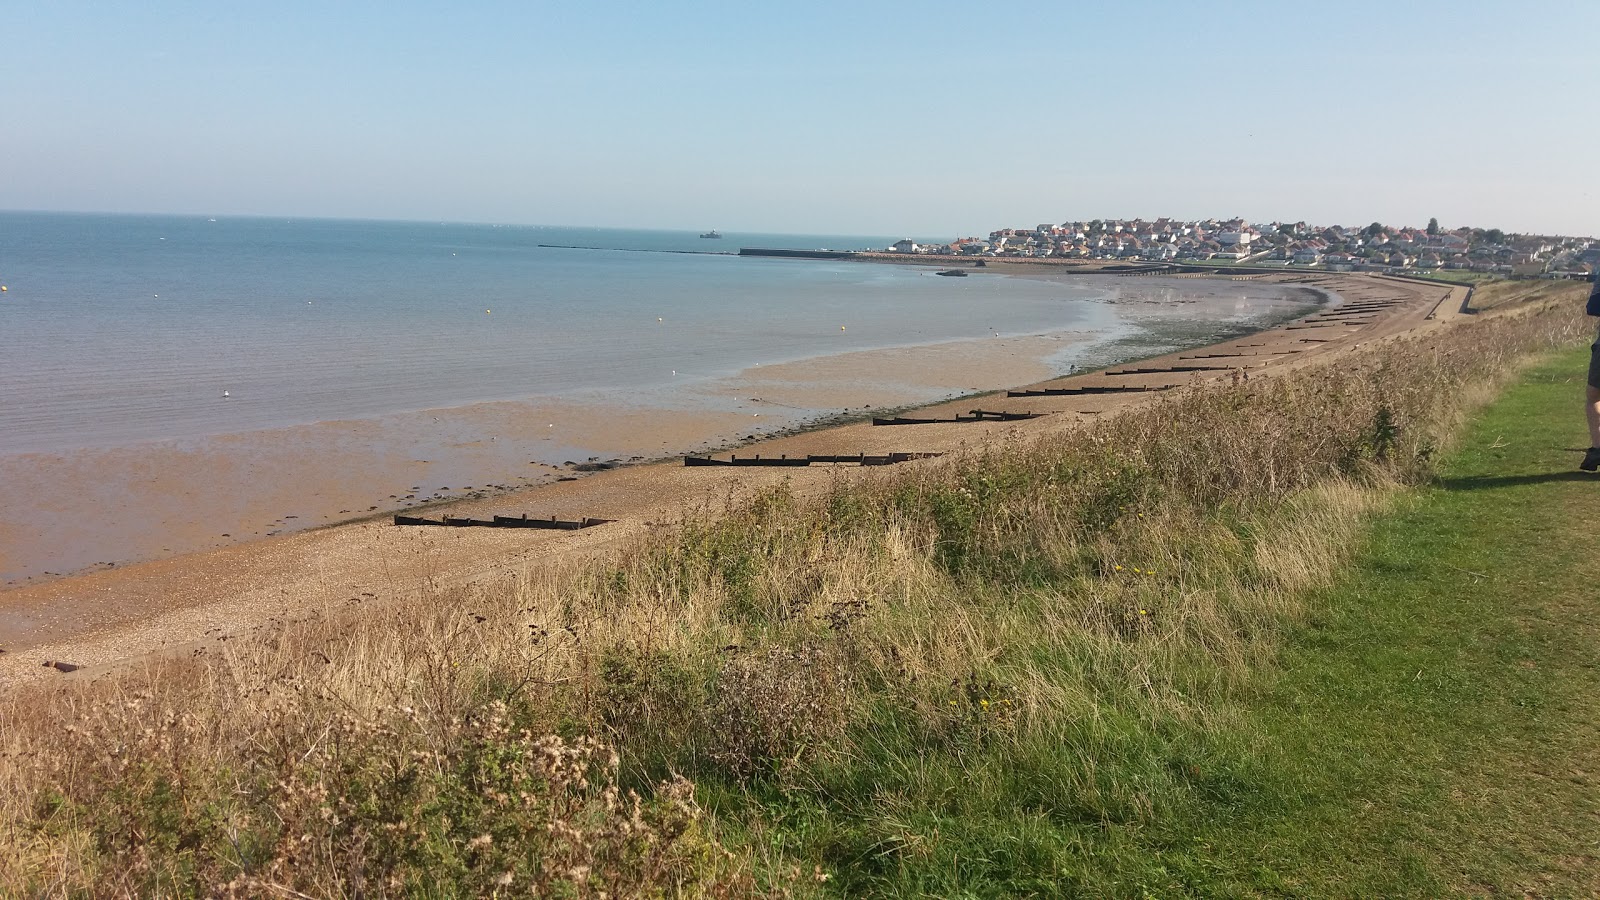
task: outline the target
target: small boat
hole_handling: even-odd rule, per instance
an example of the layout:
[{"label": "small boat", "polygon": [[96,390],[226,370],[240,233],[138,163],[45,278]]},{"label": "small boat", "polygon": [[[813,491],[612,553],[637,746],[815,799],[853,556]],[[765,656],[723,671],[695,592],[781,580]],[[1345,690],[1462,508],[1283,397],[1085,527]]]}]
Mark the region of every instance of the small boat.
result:
[{"label": "small boat", "polygon": [[713,230],[700,234],[699,237],[703,239],[722,239],[723,235],[714,229]]},{"label": "small boat", "polygon": [[967,277],[968,273],[965,270],[951,269],[937,271],[935,274],[940,276],[953,277]]}]

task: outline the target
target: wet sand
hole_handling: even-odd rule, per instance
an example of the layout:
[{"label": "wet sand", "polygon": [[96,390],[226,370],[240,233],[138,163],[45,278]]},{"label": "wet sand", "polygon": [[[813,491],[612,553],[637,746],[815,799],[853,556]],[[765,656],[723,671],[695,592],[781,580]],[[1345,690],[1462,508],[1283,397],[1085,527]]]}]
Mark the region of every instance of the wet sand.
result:
[{"label": "wet sand", "polygon": [[[1065,331],[1044,335],[1001,337],[855,352],[762,366],[619,404],[614,394],[504,401],[198,438],[64,452],[0,455],[0,495],[8,499],[9,515],[0,519],[0,588],[14,588],[66,576],[204,551],[446,500],[476,498],[571,478],[579,467],[640,462],[758,439],[820,421],[833,421],[1041,380],[1058,371],[1061,356],[1108,339],[1105,331]],[[1147,278],[1107,282],[1124,319],[1138,324],[1195,322],[1235,314],[1242,301],[1227,291],[1187,284],[1191,298]],[[1269,316],[1276,306],[1259,298],[1244,309]]]},{"label": "wet sand", "polygon": [[[58,674],[39,663],[55,658],[93,667],[244,630],[328,605],[369,603],[448,585],[501,577],[538,559],[600,550],[696,510],[785,479],[801,490],[819,490],[839,478],[872,477],[872,471],[837,466],[801,469],[685,468],[675,461],[582,474],[562,463],[589,461],[565,433],[585,430],[621,458],[657,458],[791,428],[822,409],[839,413],[900,404],[922,392],[964,393],[1036,381],[1051,373],[1045,360],[1062,345],[1084,337],[1065,334],[891,350],[760,367],[705,389],[728,409],[592,409],[569,405],[487,404],[358,423],[327,423],[295,429],[293,438],[236,435],[213,446],[169,446],[157,454],[102,451],[33,462],[33,474],[0,470],[0,483],[17,484],[65,519],[97,501],[146,518],[145,545],[168,557],[0,591],[0,684]],[[863,423],[761,439],[750,451],[768,454],[955,451],[1014,436],[1041,434],[1142,402],[1155,395],[984,399],[983,407],[1053,413],[1025,422],[875,428]],[[1319,324],[1298,330],[1278,329],[1228,343],[1254,375],[1323,359],[1355,343],[1434,324],[1423,320],[1448,291],[1440,287],[1356,276],[1318,278],[1349,303],[1389,299],[1395,306],[1359,325]],[[376,519],[270,537],[267,532],[411,506],[437,496],[461,498],[449,508],[458,515],[500,513],[615,518],[615,524],[571,533],[515,530],[400,528]],[[41,537],[10,516],[0,542],[94,540],[93,522]],[[208,499],[261,537],[183,519],[181,508]],[[1084,375],[1063,383],[1182,383],[1226,373],[1196,372],[1158,376]],[[974,407],[970,399],[931,407],[925,415],[948,415]],[[117,483],[116,491],[64,490],[98,478]],[[458,483],[472,471],[501,474]]]},{"label": "wet sand", "polygon": [[[485,403],[359,420],[327,422],[188,441],[0,457],[0,496],[11,498],[21,513],[0,520],[0,567],[9,588],[71,574],[207,550],[449,499],[470,499],[570,478],[585,468],[643,461],[741,443],[822,418],[906,405],[1046,378],[1052,371],[1040,360],[1081,335],[966,342],[865,352],[759,367],[696,389],[703,402],[668,408],[543,401]],[[0,612],[0,641],[8,637]]]}]

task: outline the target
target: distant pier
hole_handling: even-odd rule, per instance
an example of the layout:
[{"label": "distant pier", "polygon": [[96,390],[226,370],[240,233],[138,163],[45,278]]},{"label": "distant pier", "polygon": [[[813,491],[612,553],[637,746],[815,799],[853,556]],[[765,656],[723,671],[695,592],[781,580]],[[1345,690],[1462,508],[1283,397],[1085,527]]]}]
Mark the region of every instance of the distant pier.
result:
[{"label": "distant pier", "polygon": [[817,259],[850,259],[859,255],[857,251],[807,250],[756,248],[740,248],[737,255],[742,256]]}]

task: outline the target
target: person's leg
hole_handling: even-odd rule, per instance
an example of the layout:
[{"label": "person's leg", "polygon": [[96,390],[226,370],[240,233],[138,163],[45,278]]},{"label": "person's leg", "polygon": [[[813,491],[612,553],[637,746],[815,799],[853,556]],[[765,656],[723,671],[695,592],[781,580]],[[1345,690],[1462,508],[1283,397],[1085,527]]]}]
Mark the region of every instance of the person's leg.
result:
[{"label": "person's leg", "polygon": [[1585,409],[1590,439],[1590,446],[1579,468],[1585,471],[1593,471],[1600,470],[1600,338],[1592,347],[1587,383]]},{"label": "person's leg", "polygon": [[1600,389],[1590,384],[1586,391],[1586,413],[1590,437],[1591,447],[1600,447]]}]

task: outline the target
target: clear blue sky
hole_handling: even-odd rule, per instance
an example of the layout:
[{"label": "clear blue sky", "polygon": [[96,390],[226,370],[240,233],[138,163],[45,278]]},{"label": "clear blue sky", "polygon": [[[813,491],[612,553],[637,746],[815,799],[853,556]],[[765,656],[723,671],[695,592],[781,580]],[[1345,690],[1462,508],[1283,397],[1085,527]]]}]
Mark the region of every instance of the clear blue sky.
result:
[{"label": "clear blue sky", "polygon": [[100,3],[0,0],[0,209],[255,214],[954,237],[1002,226],[1112,216],[1233,216],[1343,223],[1476,225],[1522,231],[1600,234],[1600,2],[1354,2],[1306,4],[1195,2],[630,3],[202,2]]}]

